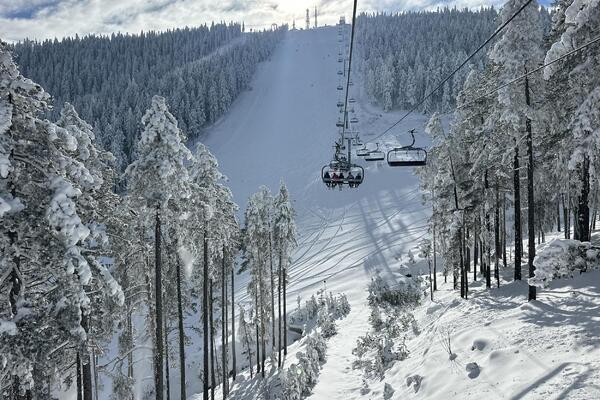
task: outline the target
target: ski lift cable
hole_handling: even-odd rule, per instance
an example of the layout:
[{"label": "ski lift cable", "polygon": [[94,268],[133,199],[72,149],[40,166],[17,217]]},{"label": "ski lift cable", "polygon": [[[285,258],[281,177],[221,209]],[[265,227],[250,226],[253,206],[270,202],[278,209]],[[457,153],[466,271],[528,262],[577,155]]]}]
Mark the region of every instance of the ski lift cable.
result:
[{"label": "ski lift cable", "polygon": [[559,61],[569,57],[574,54],[600,41],[600,35],[589,42],[579,47],[572,50],[567,53],[532,70],[495,88],[476,98],[466,103],[461,105],[450,111],[440,114],[445,115],[450,114],[457,110],[467,107],[489,96],[506,87],[522,80],[528,76],[538,72],[543,69]]},{"label": "ski lift cable", "polygon": [[344,142],[347,119],[347,109],[349,92],[352,57],[353,55],[353,46],[355,31],[356,20],[357,2],[359,0],[354,0],[353,7],[353,11],[351,32],[350,47],[349,52],[348,71],[347,75],[345,97],[344,108],[344,112],[343,116],[344,120],[344,125],[342,129],[342,145]]},{"label": "ski lift cable", "polygon": [[416,110],[430,97],[437,91],[451,78],[488,44],[511,22],[534,0],[527,0],[511,17],[495,30],[493,34],[486,40],[474,51],[456,68],[432,90],[421,99],[421,101],[414,106],[397,121],[385,130],[382,133],[371,139],[371,141],[375,140],[383,136],[400,123]]}]

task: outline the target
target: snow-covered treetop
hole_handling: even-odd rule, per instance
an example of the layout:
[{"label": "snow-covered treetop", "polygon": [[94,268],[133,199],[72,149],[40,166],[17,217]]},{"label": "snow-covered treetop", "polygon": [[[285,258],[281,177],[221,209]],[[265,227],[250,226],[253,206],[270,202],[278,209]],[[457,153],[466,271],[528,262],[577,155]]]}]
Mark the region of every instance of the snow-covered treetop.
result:
[{"label": "snow-covered treetop", "polygon": [[129,194],[139,200],[145,200],[147,206],[156,207],[165,205],[173,198],[184,198],[189,196],[188,179],[188,173],[184,163],[192,159],[192,155],[183,142],[184,138],[178,127],[176,119],[169,111],[164,98],[159,96],[154,96],[150,107],[142,118],[144,129],[137,145],[138,159],[128,166],[126,173],[129,185]]}]

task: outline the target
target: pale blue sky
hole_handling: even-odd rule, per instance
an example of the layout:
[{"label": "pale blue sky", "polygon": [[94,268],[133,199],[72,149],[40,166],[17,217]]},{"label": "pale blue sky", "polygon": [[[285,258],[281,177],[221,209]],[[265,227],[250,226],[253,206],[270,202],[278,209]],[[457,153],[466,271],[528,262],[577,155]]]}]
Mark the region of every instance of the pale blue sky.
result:
[{"label": "pale blue sky", "polygon": [[[295,19],[298,26],[304,26],[305,12],[306,8],[311,8],[311,24],[314,5],[318,6],[320,15],[318,21],[320,25],[335,23],[340,15],[350,16],[352,8],[352,0],[96,0],[0,0],[0,39],[12,42],[26,38],[40,39],[89,34],[106,34],[119,31],[136,33],[142,30],[162,30],[175,27],[192,26],[213,21],[244,21],[249,28],[259,28],[269,27],[273,23],[291,23]],[[359,11],[393,11],[431,9],[446,5],[463,7],[500,6],[504,0],[358,0]]]}]

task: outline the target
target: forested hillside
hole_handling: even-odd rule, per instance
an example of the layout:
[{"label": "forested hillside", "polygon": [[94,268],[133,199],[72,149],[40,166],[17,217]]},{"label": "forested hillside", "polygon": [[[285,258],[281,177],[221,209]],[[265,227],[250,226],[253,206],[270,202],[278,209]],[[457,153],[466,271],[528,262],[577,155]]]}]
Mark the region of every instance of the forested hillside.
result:
[{"label": "forested hillside", "polygon": [[[360,71],[363,76],[364,84],[368,95],[386,110],[399,108],[404,109],[412,107],[416,104],[475,50],[480,43],[491,35],[497,27],[497,11],[493,8],[475,10],[443,8],[433,12],[408,12],[396,14],[362,14],[357,20],[357,47]],[[423,104],[422,111],[426,113],[442,109],[446,110],[455,105],[456,96],[463,87],[467,69],[464,69],[449,80]],[[480,70],[483,66],[484,58],[480,55],[473,60],[474,67]],[[544,8],[542,13],[549,26],[549,15]]]},{"label": "forested hillside", "polygon": [[[24,74],[44,86],[53,95],[56,106],[66,102],[73,104],[83,118],[92,124],[100,144],[115,155],[120,169],[133,160],[133,152],[139,130],[139,122],[153,95],[160,94],[168,100],[183,132],[190,138],[196,137],[204,126],[213,122],[225,113],[235,98],[246,89],[258,63],[269,57],[284,30],[250,33],[244,33],[243,25],[231,23],[180,29],[164,32],[148,32],[137,35],[114,34],[109,37],[87,36],[40,42],[25,41],[14,46],[16,58]],[[60,107],[56,107],[51,117],[57,117]]]}]

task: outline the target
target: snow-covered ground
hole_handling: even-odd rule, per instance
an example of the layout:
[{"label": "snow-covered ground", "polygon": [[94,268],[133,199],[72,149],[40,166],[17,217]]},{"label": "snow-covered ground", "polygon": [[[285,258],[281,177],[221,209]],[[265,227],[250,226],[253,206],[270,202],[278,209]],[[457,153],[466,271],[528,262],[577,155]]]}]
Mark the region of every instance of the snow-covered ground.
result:
[{"label": "snow-covered ground", "polygon": [[[284,179],[290,190],[298,215],[299,244],[290,271],[288,304],[295,305],[298,296],[304,300],[321,288],[346,293],[352,307],[350,315],[338,323],[339,333],[328,342],[327,359],[310,399],[383,398],[384,381],[396,390],[392,398],[455,399],[522,399],[563,398],[586,399],[600,398],[599,348],[600,320],[600,273],[585,274],[570,281],[554,281],[551,290],[542,291],[537,302],[526,303],[526,283],[504,283],[500,289],[482,290],[481,283],[471,284],[471,299],[463,302],[449,284],[441,284],[433,303],[428,299],[414,311],[421,333],[408,338],[409,359],[395,363],[382,381],[368,381],[369,391],[365,393],[362,371],[352,369],[356,340],[370,329],[366,286],[377,272],[392,282],[400,277],[399,266],[427,233],[428,210],[411,169],[390,169],[385,163],[363,164],[366,170],[364,183],[359,189],[329,190],[320,182],[320,168],[330,160],[336,132],[337,107],[337,28],[322,28],[308,31],[290,31],[269,62],[262,65],[252,84],[253,89],[240,97],[227,115],[212,128],[203,139],[217,157],[237,201],[243,209],[249,196],[264,184],[276,192],[280,179]],[[365,141],[399,118],[401,112],[385,113],[370,105],[362,93],[354,93],[361,135]],[[422,129],[426,116],[413,115],[395,129],[396,135],[417,128],[417,144],[428,144]],[[245,384],[243,390],[233,391],[234,398],[265,398],[258,384]],[[448,333],[456,359],[450,360],[441,343]],[[246,301],[245,289],[247,282],[243,277],[238,280],[237,301]],[[416,374],[423,377],[420,387],[407,386],[406,378]],[[287,362],[292,362],[298,345],[293,344]],[[477,363],[479,370],[466,371],[466,363]],[[361,87],[359,75],[354,75],[354,91]]]}]

